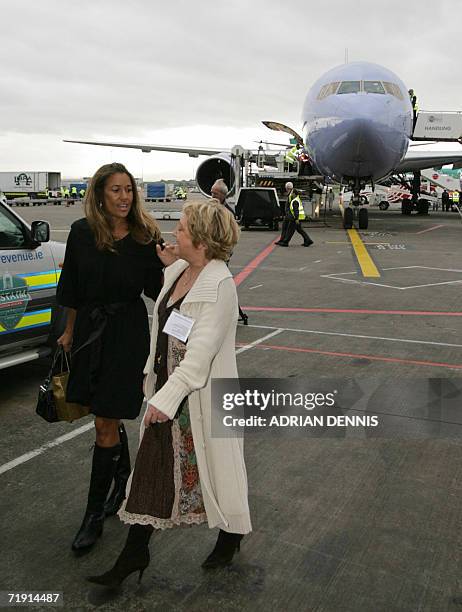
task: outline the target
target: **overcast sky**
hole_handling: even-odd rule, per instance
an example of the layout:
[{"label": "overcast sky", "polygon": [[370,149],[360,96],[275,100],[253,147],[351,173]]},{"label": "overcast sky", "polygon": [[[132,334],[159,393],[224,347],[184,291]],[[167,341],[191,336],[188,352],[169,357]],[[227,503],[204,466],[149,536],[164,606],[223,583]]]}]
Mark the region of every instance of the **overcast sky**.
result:
[{"label": "overcast sky", "polygon": [[62,138],[107,140],[154,144],[225,147],[240,144],[251,146],[253,140],[282,138],[261,125],[261,120],[268,119],[284,122],[300,131],[300,116],[304,98],[311,84],[328,69],[344,62],[347,47],[349,61],[366,60],[387,66],[417,93],[421,108],[435,110],[462,110],[462,83],[460,77],[460,53],[461,37],[460,0],[444,0],[428,3],[417,0],[324,0],[318,3],[307,0],[170,0],[157,3],[150,0],[13,0],[2,0],[0,47],[1,83],[0,90],[0,170],[60,170],[63,177],[89,176],[103,163],[122,160],[135,175],[149,178],[193,178],[198,162],[183,155],[132,151],[62,143]]}]

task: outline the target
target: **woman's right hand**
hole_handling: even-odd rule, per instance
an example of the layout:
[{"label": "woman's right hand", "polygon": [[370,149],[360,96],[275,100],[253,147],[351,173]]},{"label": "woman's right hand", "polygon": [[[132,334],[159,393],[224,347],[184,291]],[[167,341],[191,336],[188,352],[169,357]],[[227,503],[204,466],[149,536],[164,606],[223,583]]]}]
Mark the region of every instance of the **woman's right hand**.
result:
[{"label": "woman's right hand", "polygon": [[70,352],[70,351],[72,347],[73,337],[73,333],[66,330],[57,340],[57,344],[62,346],[65,352]]}]

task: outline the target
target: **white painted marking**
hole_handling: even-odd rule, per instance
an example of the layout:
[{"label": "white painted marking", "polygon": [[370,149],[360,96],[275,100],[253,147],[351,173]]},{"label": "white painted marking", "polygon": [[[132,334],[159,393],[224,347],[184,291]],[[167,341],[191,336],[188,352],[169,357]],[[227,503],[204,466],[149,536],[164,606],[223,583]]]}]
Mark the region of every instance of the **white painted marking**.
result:
[{"label": "white painted marking", "polygon": [[252,290],[263,286],[263,284],[260,284],[249,288],[249,290]]},{"label": "white painted marking", "polygon": [[338,332],[332,332],[293,328],[276,328],[271,326],[263,325],[249,324],[248,327],[263,329],[276,329],[280,332],[289,332],[304,333],[318,335],[325,335],[346,337],[364,339],[370,339],[394,342],[398,342],[416,344],[432,345],[436,346],[458,348],[462,348],[462,344],[457,344],[420,340],[416,340],[400,338],[380,337],[365,335],[353,334]]},{"label": "white painted marking", "polygon": [[444,227],[444,225],[440,224],[426,229],[415,233],[418,234],[422,234],[427,232],[432,231],[439,228]]},{"label": "white painted marking", "polygon": [[[340,278],[339,277],[349,276],[353,275],[358,276],[357,270],[352,272],[336,273],[325,275],[321,275],[321,278],[327,278],[338,281],[343,282],[347,281],[374,286],[399,290],[403,290],[432,287],[443,285],[450,285],[462,283],[462,280],[458,280],[424,284],[420,285],[401,287],[380,283],[359,280]],[[415,266],[405,266],[386,268],[382,269],[385,271],[398,270],[419,269],[441,271],[447,272],[462,273],[462,270],[456,269],[448,269],[414,265]]]},{"label": "white painted marking", "polygon": [[[84,433],[89,430],[94,428],[94,423],[91,422],[57,438],[29,452],[24,454],[17,458],[0,466],[0,475],[36,457],[42,454],[48,450],[76,437]],[[274,331],[255,341],[237,350],[236,351],[236,355],[244,352],[272,337],[282,332],[284,330],[278,328]],[[151,314],[148,318],[152,318]]]},{"label": "white painted marking", "polygon": [[53,440],[7,463],[0,466],[0,474],[4,473],[42,454],[51,448],[58,446],[67,441],[89,430],[94,428],[94,423],[91,422]]},{"label": "white painted marking", "polygon": [[273,332],[247,345],[236,350],[236,355],[238,355],[246,351],[251,349],[261,343],[268,339],[277,335],[283,331],[285,330],[282,330],[284,329],[271,327],[270,329],[276,329]]},{"label": "white painted marking", "polygon": [[306,269],[306,266],[299,268],[299,271],[302,271]]},{"label": "white painted marking", "polygon": [[323,261],[321,260],[317,260],[313,263],[320,263]]}]

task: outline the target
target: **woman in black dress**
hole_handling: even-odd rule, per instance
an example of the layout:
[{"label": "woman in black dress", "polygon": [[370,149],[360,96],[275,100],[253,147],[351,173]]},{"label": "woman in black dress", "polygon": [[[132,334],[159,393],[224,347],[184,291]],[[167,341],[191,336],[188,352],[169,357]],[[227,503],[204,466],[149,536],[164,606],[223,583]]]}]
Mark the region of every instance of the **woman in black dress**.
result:
[{"label": "woman in black dress", "polygon": [[[72,364],[67,390],[67,400],[88,406],[95,417],[96,436],[87,506],[82,524],[72,544],[73,551],[88,550],[102,533],[104,518],[117,512],[125,496],[125,487],[130,471],[130,461],[126,434],[120,419],[134,419],[138,417],[143,400],[143,370],[149,351],[149,328],[147,312],[141,293],[155,300],[161,289],[163,265],[157,253],[160,231],[155,221],[143,209],[133,177],[122,164],[112,163],[101,167],[93,177],[85,199],[85,217],[73,223],[67,242],[65,258],[57,292],[57,302],[67,308],[67,324],[64,334],[57,340],[67,352],[72,349]],[[114,486],[111,496],[106,500],[114,478]]]}]

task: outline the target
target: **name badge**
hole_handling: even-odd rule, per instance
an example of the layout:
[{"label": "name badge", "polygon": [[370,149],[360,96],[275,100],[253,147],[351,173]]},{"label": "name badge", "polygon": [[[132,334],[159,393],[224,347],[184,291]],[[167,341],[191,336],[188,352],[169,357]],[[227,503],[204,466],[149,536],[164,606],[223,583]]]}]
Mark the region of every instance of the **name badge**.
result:
[{"label": "name badge", "polygon": [[183,315],[177,309],[173,310],[166,323],[162,331],[178,339],[183,342],[186,342],[190,334],[192,328],[195,322],[193,318]]}]

